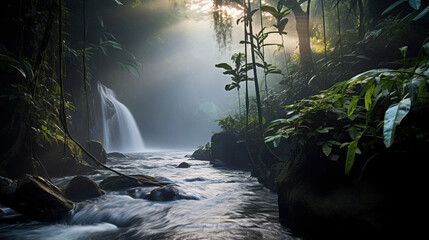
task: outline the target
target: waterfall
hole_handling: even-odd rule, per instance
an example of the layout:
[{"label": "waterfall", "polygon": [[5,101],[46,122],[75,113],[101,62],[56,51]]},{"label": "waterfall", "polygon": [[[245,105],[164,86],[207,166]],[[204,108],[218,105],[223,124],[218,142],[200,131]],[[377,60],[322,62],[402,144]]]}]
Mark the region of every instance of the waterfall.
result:
[{"label": "waterfall", "polygon": [[144,149],[144,143],[139,129],[132,114],[126,106],[117,100],[114,92],[110,89],[98,82],[98,89],[101,99],[101,120],[102,138],[101,140],[107,152],[142,152]]}]

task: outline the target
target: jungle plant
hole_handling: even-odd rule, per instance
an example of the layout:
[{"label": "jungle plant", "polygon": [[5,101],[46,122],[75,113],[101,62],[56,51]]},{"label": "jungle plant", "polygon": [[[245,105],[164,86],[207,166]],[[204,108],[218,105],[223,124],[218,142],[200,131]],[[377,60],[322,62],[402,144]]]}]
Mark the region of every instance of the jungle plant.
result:
[{"label": "jungle plant", "polygon": [[[268,95],[267,76],[270,74],[282,74],[281,70],[279,69],[275,66],[266,62],[264,52],[264,48],[268,46],[281,46],[281,45],[273,43],[265,43],[266,38],[270,35],[269,34],[264,32],[265,28],[262,28],[257,34],[253,35],[249,35],[250,38],[254,40],[253,46],[255,53],[261,61],[263,63],[255,63],[256,66],[262,68],[264,72],[264,78],[265,92],[266,98]],[[248,40],[243,40],[245,41],[240,41],[240,44],[253,44]]]},{"label": "jungle plant", "polygon": [[[397,129],[403,119],[414,109],[428,108],[429,98],[429,61],[427,57],[423,57],[425,49],[429,53],[429,43],[424,43],[420,56],[414,67],[394,70],[390,69],[375,69],[360,74],[350,79],[336,84],[327,90],[310,98],[285,107],[288,112],[287,118],[274,120],[267,129],[265,141],[276,147],[280,146],[282,138],[296,137],[298,143],[302,146],[312,142],[321,147],[323,152],[329,159],[337,161],[343,148],[347,147],[345,163],[345,175],[349,174],[354,164],[355,154],[363,154],[365,159],[372,159],[366,154],[372,154],[376,148],[383,144],[387,149],[404,136],[397,136]],[[414,138],[427,139],[429,132],[420,126],[413,126],[420,131],[416,131]]]},{"label": "jungle plant", "polygon": [[240,83],[250,79],[247,79],[247,71],[249,70],[249,66],[244,65],[244,54],[240,52],[241,53],[233,54],[231,58],[231,59],[234,63],[234,68],[230,65],[227,63],[220,63],[215,65],[215,67],[224,69],[225,70],[223,74],[232,76],[231,77],[232,83],[225,85],[225,90],[228,91],[235,89],[237,90],[238,98],[239,112],[241,116],[240,90]]}]

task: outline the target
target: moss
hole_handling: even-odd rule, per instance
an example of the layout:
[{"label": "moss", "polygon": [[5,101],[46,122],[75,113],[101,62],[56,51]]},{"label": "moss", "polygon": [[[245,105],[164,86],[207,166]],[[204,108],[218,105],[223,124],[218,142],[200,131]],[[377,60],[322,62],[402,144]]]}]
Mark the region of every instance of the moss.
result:
[{"label": "moss", "polygon": [[69,139],[66,141],[64,141],[64,136],[54,135],[53,139],[42,146],[38,146],[35,151],[47,172],[50,176],[55,177],[79,174],[87,174],[92,172],[92,168],[83,160],[82,155],[82,151],[74,142]]}]

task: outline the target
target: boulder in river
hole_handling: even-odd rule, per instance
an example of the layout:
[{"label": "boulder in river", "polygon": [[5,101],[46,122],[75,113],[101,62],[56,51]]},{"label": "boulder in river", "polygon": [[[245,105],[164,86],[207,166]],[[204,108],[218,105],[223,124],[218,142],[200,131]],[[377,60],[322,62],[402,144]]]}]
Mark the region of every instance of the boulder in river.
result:
[{"label": "boulder in river", "polygon": [[177,167],[178,168],[189,168],[191,165],[186,162],[184,162],[180,163]]},{"label": "boulder in river", "polygon": [[193,153],[190,157],[197,160],[203,160],[208,161],[212,160],[211,154],[211,150],[206,147],[201,147],[199,148],[193,152]]},{"label": "boulder in river", "polygon": [[1,178],[1,185],[0,189],[1,197],[1,203],[10,208],[24,215],[40,221],[56,221],[67,215],[68,212],[74,208],[74,203],[62,196],[62,192],[53,184],[40,177],[26,175],[18,180],[15,189],[15,183],[14,181]]},{"label": "boulder in river", "polygon": [[234,134],[225,132],[219,132],[212,135],[211,140],[211,155],[212,163],[217,159],[224,163],[227,167],[242,169],[250,169],[250,161],[246,147],[246,143],[237,139],[237,138]]},{"label": "boulder in river", "polygon": [[128,178],[124,176],[114,176],[108,177],[102,181],[99,185],[102,189],[106,190],[115,191],[123,190],[136,187],[140,187],[159,186],[166,185],[169,183],[161,182],[150,176],[144,175],[131,175],[131,177],[136,178],[136,179],[141,181],[140,183],[132,179]]},{"label": "boulder in river", "polygon": [[104,195],[104,191],[100,189],[100,187],[93,181],[87,177],[83,176],[75,176],[70,182],[67,187],[65,191],[65,196],[69,199],[75,201],[82,201]]},{"label": "boulder in river", "polygon": [[179,199],[180,197],[178,190],[173,186],[171,185],[167,185],[169,186],[165,186],[153,189],[150,193],[150,194],[145,197],[147,199],[153,201],[171,201]]}]

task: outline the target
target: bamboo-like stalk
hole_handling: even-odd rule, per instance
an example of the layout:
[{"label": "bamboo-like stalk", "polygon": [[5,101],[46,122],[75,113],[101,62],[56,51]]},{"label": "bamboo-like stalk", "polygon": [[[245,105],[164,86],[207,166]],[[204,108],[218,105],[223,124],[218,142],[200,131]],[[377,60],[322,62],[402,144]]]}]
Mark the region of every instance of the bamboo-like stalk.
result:
[{"label": "bamboo-like stalk", "polygon": [[[263,138],[262,140],[263,135],[262,122],[262,112],[261,105],[259,88],[257,72],[256,66],[256,62],[254,48],[254,42],[253,37],[251,37],[251,45],[250,43],[251,49],[251,54],[253,70],[254,80],[255,89],[256,95],[257,106],[259,125],[258,123],[259,129],[259,139],[262,144]],[[249,30],[250,36],[253,36],[252,16],[248,16],[250,15],[248,14],[247,20],[249,24]],[[248,7],[247,12],[251,14],[251,9],[250,0],[248,0]]]}]

